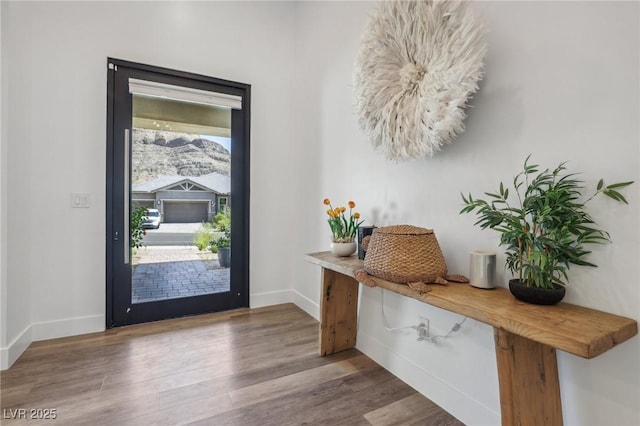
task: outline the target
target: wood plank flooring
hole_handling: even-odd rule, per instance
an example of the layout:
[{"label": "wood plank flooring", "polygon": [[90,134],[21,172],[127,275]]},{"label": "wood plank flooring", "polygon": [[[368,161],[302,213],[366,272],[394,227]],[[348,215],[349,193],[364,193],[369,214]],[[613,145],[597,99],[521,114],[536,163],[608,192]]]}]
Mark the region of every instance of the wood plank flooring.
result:
[{"label": "wood plank flooring", "polygon": [[[0,422],[4,425],[34,424],[87,425],[261,425],[463,425],[459,421],[355,349],[324,357],[318,356],[318,323],[292,303],[257,309],[246,309],[119,328],[98,333],[33,343],[11,368],[0,373]],[[33,420],[30,415],[40,416],[51,413],[55,410],[55,419]]]}]

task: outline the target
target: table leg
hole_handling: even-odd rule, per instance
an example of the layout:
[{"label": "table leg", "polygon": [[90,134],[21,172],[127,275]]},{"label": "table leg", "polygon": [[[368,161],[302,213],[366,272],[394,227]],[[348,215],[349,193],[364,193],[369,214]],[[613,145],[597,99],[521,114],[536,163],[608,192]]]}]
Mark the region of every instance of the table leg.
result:
[{"label": "table leg", "polygon": [[320,312],[320,355],[324,356],[354,347],[356,342],[357,326],[358,281],[353,278],[331,270],[322,268],[322,288]]},{"label": "table leg", "polygon": [[559,426],[563,424],[561,401],[555,349],[551,347],[511,333],[502,329],[494,328],[495,345],[498,371],[501,410],[503,426],[520,425],[540,425]]}]

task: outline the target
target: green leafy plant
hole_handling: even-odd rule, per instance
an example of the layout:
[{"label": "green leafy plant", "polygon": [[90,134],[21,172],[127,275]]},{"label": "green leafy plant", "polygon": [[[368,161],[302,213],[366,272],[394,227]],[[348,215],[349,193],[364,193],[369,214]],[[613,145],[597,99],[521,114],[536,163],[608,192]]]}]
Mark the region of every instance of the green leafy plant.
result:
[{"label": "green leafy plant", "polygon": [[[214,226],[218,232],[222,232],[224,234],[217,237],[215,240],[216,253],[221,248],[226,248],[230,247],[231,243],[231,208],[227,206],[217,213],[214,217]],[[212,246],[213,249],[213,243]]]},{"label": "green leafy plant", "polygon": [[212,223],[204,222],[198,228],[194,235],[194,243],[200,252],[201,251],[206,250],[210,245],[214,237],[213,232],[213,228]]},{"label": "green leafy plant", "polygon": [[138,207],[131,212],[131,221],[130,219],[131,234],[130,243],[132,248],[136,249],[142,246],[142,240],[146,232],[142,227],[142,226],[147,208],[143,207]]},{"label": "green leafy plant", "polygon": [[583,182],[577,179],[577,173],[566,173],[565,161],[552,170],[546,169],[541,171],[538,165],[529,164],[530,154],[525,160],[523,170],[513,178],[513,193],[501,182],[497,192],[485,192],[487,199],[479,199],[461,194],[465,206],[459,213],[475,212],[479,219],[475,224],[484,229],[489,228],[501,232],[500,245],[506,247],[506,268],[529,287],[552,288],[556,285],[567,285],[569,265],[597,266],[584,258],[591,252],[584,248],[590,244],[600,244],[610,241],[608,233],[596,227],[593,218],[585,211],[585,205],[600,193],[614,200],[628,204],[626,199],[618,190],[634,182],[623,182],[607,185],[600,179],[594,192],[586,201],[582,201]]},{"label": "green leafy plant", "polygon": [[215,244],[217,248],[217,249],[230,247],[231,243],[230,237],[230,233],[225,233],[225,234],[219,237],[215,240]]},{"label": "green leafy plant", "polygon": [[356,205],[353,201],[348,201],[349,211],[348,217],[346,214],[346,208],[344,206],[333,208],[329,199],[325,197],[323,204],[329,207],[326,212],[329,217],[327,221],[330,227],[332,234],[332,242],[347,243],[354,241],[358,228],[364,221],[357,221],[360,217],[360,213],[352,211]]},{"label": "green leafy plant", "polygon": [[231,227],[231,207],[225,207],[215,215],[213,220],[215,228],[219,231],[222,232],[230,231]]}]

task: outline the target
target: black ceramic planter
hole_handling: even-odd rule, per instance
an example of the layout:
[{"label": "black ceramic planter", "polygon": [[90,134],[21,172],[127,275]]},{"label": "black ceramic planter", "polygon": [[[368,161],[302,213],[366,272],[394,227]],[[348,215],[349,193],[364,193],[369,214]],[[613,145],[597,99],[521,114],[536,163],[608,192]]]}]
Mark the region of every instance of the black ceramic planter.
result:
[{"label": "black ceramic planter", "polygon": [[218,255],[218,259],[220,267],[225,268],[231,267],[230,266],[231,252],[231,248],[229,247],[219,247],[217,251]]},{"label": "black ceramic planter", "polygon": [[565,287],[560,285],[554,284],[555,289],[547,289],[536,287],[528,287],[518,279],[511,279],[509,282],[509,288],[513,296],[517,299],[528,303],[540,305],[552,305],[561,301],[565,295]]}]

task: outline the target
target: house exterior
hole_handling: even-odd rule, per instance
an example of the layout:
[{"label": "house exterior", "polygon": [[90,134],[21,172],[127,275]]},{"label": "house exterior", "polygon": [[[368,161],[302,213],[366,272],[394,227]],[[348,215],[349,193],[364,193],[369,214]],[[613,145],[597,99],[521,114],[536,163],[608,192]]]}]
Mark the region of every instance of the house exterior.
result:
[{"label": "house exterior", "polygon": [[207,221],[211,221],[217,212],[226,207],[231,205],[230,188],[230,176],[217,173],[212,173],[196,177],[178,176],[160,176],[153,180],[132,185],[131,198],[132,209],[139,207],[156,208],[161,212],[161,223],[191,223]]}]

